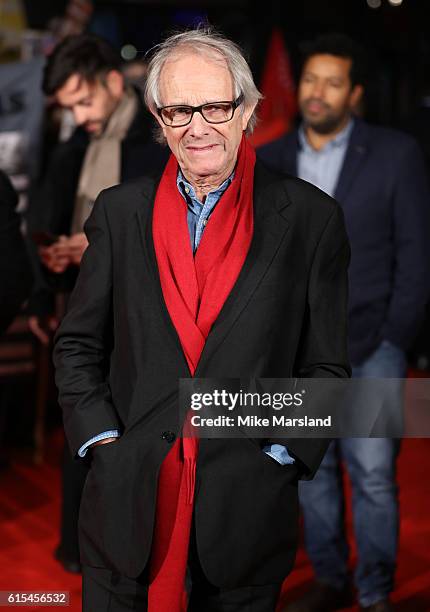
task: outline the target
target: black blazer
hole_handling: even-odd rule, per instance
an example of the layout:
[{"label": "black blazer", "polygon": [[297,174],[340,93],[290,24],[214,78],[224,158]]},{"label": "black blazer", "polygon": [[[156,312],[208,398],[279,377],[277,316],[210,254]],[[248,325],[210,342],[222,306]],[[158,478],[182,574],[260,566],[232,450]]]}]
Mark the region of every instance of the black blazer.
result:
[{"label": "black blazer", "polygon": [[[190,375],[180,344],[163,300],[151,233],[152,210],[157,182],[151,179],[143,179],[102,192],[86,225],[89,242],[69,308],[56,337],[54,353],[57,381],[67,437],[73,454],[92,436],[115,427],[123,432],[118,441],[97,447],[84,489],[80,513],[81,559],[87,565],[114,568],[127,576],[137,577],[148,561],[153,530],[158,470],[178,432],[178,379]],[[347,272],[349,249],[341,209],[331,198],[305,182],[269,171],[259,162],[255,167],[253,240],[243,268],[210,333],[194,376],[199,377],[346,377],[350,374],[346,344]],[[297,459],[296,465],[281,466],[261,451],[262,441],[244,439],[201,439],[196,474],[195,514],[198,551],[207,577],[218,586],[261,584],[282,581],[292,567],[296,548],[298,515],[297,480],[301,466],[303,478],[312,478],[325,452],[327,440],[279,439]]]},{"label": "black blazer", "polygon": [[[429,237],[430,231],[430,193],[423,156],[415,140],[410,136],[395,130],[371,125],[356,118],[334,196],[343,209],[352,254],[349,272],[349,356],[353,365],[359,365],[386,339],[405,350],[409,348],[420,327],[429,293],[430,259]],[[297,132],[295,131],[259,149],[258,154],[261,159],[275,169],[296,175],[299,146]]]}]

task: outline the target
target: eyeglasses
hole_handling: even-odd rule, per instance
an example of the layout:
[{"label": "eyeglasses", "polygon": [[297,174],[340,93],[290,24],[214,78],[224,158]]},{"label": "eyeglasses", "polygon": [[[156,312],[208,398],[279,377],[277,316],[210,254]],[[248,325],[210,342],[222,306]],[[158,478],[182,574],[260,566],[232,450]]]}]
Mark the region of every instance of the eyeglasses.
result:
[{"label": "eyeglasses", "polygon": [[235,101],[223,101],[206,103],[200,106],[178,105],[171,105],[157,108],[157,112],[166,126],[173,127],[182,127],[188,125],[191,121],[195,112],[199,112],[208,123],[214,124],[218,124],[230,121],[233,117],[236,109],[243,101],[244,97],[242,93]]}]

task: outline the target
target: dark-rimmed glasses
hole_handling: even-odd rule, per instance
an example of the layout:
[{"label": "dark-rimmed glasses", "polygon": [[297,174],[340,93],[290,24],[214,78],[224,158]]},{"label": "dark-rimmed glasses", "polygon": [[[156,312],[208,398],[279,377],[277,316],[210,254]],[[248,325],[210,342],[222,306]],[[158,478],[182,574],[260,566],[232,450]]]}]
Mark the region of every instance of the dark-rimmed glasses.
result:
[{"label": "dark-rimmed glasses", "polygon": [[191,121],[195,112],[199,112],[208,123],[215,124],[225,123],[231,120],[237,107],[243,102],[244,97],[242,93],[235,101],[223,101],[206,103],[198,106],[180,105],[171,105],[157,108],[157,112],[164,124],[170,127],[182,127],[188,125]]}]

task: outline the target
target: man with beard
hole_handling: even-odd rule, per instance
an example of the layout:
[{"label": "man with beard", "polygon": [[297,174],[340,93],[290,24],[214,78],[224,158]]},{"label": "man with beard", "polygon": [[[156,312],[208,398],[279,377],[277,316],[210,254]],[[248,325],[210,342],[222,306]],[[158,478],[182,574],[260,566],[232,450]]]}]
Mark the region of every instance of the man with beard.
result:
[{"label": "man with beard", "polygon": [[[39,244],[37,252],[33,249],[36,280],[29,306],[29,327],[44,345],[49,343],[49,329],[54,330],[58,324],[51,311],[54,293],[68,295],[74,286],[83,254],[88,245],[83,226],[100,191],[129,179],[137,179],[141,174],[161,171],[167,159],[167,148],[153,142],[151,117],[144,107],[138,90],[125,83],[119,53],[106,41],[89,33],[69,37],[57,46],[47,60],[44,73],[43,86],[44,93],[52,98],[58,106],[73,113],[76,129],[70,139],[58,145],[51,155],[46,172],[34,198],[31,202],[27,218],[30,236],[34,237]],[[60,544],[55,554],[66,570],[76,572],[80,571],[77,532],[78,511],[83,486],[87,472],[87,465],[73,461],[65,445],[63,465],[63,506]]]},{"label": "man with beard", "polygon": [[60,108],[72,111],[76,129],[70,139],[59,144],[52,152],[45,172],[31,200],[27,219],[30,236],[34,231],[39,234],[37,277],[29,309],[31,330],[45,345],[49,340],[40,320],[50,312],[53,291],[60,289],[70,291],[74,284],[82,256],[88,244],[82,227],[100,190],[130,179],[135,179],[144,173],[159,172],[167,160],[167,150],[153,142],[150,115],[144,107],[138,89],[127,84],[122,73],[121,59],[118,52],[104,39],[90,34],[69,36],[56,47],[48,59],[44,71],[43,90]]},{"label": "man with beard", "polygon": [[[343,207],[352,254],[349,276],[349,355],[355,377],[403,378],[406,373],[405,352],[417,331],[428,295],[429,261],[427,247],[429,194],[422,156],[416,143],[412,138],[390,129],[372,126],[352,116],[363,94],[363,53],[353,41],[342,35],[324,35],[308,46],[301,75],[298,95],[303,121],[298,130],[260,149],[259,156],[273,167],[291,173],[314,184],[337,199]],[[343,521],[344,500],[339,468],[341,458],[345,463],[352,483],[354,524],[358,551],[358,561],[355,578],[361,609],[381,612],[392,609],[389,600],[395,573],[399,523],[395,467],[399,446],[397,440],[374,437],[341,439],[331,445],[313,482],[300,484],[300,496],[304,517],[306,546],[316,575],[316,584],[303,598],[288,607],[289,612],[320,611],[327,612],[349,606],[352,598],[348,575],[348,548]]]}]

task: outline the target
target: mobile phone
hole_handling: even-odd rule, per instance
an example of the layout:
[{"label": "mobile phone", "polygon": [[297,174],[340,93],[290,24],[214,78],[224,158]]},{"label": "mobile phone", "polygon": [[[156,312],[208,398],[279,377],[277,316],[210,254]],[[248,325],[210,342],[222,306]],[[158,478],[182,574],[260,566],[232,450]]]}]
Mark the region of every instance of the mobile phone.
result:
[{"label": "mobile phone", "polygon": [[42,246],[50,246],[59,240],[59,236],[50,233],[45,231],[36,231],[31,234],[32,239],[37,245]]}]

